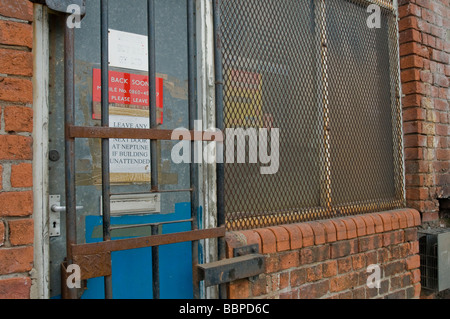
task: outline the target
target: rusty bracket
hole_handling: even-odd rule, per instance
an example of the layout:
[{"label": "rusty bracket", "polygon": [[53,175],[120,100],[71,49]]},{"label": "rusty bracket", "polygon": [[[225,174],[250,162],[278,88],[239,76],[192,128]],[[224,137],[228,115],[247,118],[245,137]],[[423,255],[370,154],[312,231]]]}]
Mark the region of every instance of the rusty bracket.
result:
[{"label": "rusty bracket", "polygon": [[257,244],[250,245],[239,247],[233,249],[233,258],[225,259],[219,261],[201,265],[198,265],[198,269],[200,280],[204,280],[206,287],[222,284],[241,279],[254,277],[264,272],[265,268],[265,260],[263,255],[259,254],[259,245]]},{"label": "rusty bracket", "polygon": [[233,257],[237,257],[252,254],[258,254],[259,252],[259,244],[254,244],[250,245],[233,248]]},{"label": "rusty bracket", "polygon": [[198,265],[199,279],[204,281],[206,287],[227,283],[237,280],[257,276],[265,271],[265,260],[263,255],[259,254],[251,254],[222,260],[206,264]]},{"label": "rusty bracket", "polygon": [[62,13],[71,13],[71,11],[68,12],[68,7],[72,5],[76,5],[80,8],[80,12],[79,13],[82,18],[86,13],[86,7],[85,0],[29,0],[30,2],[38,4],[45,5],[50,9],[55,12]]}]

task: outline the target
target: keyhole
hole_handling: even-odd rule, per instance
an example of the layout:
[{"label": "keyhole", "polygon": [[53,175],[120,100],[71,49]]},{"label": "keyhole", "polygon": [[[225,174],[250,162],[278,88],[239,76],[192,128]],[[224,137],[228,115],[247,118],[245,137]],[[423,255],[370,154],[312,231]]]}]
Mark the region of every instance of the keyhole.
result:
[{"label": "keyhole", "polygon": [[54,222],[53,223],[53,228],[56,228],[56,224],[58,223]]}]

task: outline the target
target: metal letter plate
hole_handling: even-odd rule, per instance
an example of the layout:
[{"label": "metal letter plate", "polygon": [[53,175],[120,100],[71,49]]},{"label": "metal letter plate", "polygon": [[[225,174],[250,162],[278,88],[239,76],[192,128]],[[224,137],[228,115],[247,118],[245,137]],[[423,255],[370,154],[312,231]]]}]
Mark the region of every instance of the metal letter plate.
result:
[{"label": "metal letter plate", "polygon": [[[110,210],[111,216],[134,215],[160,213],[161,210],[160,205],[160,194],[154,193],[150,193],[148,194],[138,194],[116,195],[112,195],[111,198]],[[101,212],[103,211],[102,206],[102,197],[100,197]]]}]

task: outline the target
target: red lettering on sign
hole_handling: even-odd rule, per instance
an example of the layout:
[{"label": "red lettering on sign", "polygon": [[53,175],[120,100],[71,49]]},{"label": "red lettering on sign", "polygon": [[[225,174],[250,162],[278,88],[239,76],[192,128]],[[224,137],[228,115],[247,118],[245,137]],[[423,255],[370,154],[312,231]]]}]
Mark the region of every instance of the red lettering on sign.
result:
[{"label": "red lettering on sign", "polygon": [[[141,106],[148,110],[149,102],[149,87],[148,76],[135,74],[112,71],[109,71],[109,103]],[[93,69],[93,102],[101,102],[101,69]],[[163,95],[163,78],[156,78],[156,107],[160,109],[161,115],[160,125],[162,123]],[[100,119],[100,114],[93,113],[93,119]]]}]

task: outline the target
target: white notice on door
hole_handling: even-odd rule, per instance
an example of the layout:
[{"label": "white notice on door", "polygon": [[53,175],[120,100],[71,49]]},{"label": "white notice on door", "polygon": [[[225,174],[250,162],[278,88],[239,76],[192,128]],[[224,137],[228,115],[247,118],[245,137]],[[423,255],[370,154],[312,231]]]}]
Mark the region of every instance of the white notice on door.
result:
[{"label": "white notice on door", "polygon": [[145,71],[148,71],[148,38],[147,36],[109,29],[109,58],[110,66],[115,67]]},{"label": "white notice on door", "polygon": [[[151,162],[150,159],[150,140],[134,139],[110,139],[110,173],[150,173]],[[117,115],[110,115],[109,120],[110,127],[142,129],[149,128],[149,119],[145,117],[140,117]]]}]

